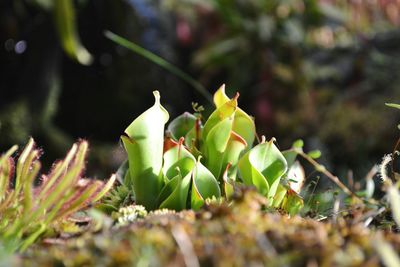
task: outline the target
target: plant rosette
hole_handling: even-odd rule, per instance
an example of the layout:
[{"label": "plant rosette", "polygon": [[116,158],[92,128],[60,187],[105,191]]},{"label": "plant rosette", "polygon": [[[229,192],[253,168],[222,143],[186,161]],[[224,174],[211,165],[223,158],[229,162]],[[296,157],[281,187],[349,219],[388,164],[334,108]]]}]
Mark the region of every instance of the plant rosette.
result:
[{"label": "plant rosette", "polygon": [[186,112],[170,122],[164,135],[165,126],[169,118],[169,114],[160,103],[160,96],[158,91],[154,91],[155,101],[154,105],[133,121],[126,129],[121,138],[128,156],[128,167],[123,175],[124,186],[132,190],[136,204],[142,205],[148,210],[163,208],[176,210],[191,209],[198,210],[205,204],[208,199],[230,199],[237,184],[243,184],[247,186],[253,186],[264,196],[268,199],[269,206],[283,209],[292,214],[297,213],[302,206],[302,200],[297,191],[292,190],[289,183],[285,182],[290,167],[284,155],[274,143],[275,138],[267,142],[263,136],[261,143],[253,147],[256,134],[254,119],[238,107],[238,93],[231,99],[225,93],[224,84],[216,92],[213,99],[216,107],[203,125],[201,114],[197,112],[193,114]]}]

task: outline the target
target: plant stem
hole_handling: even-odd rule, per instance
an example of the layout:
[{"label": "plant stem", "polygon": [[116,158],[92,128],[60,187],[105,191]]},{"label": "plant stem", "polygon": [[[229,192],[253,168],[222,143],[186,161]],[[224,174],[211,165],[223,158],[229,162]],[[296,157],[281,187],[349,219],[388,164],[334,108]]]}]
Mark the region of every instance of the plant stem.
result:
[{"label": "plant stem", "polygon": [[325,175],[339,187],[347,194],[359,200],[361,200],[360,198],[345,185],[342,183],[338,177],[334,175],[330,172],[322,165],[320,164],[312,158],[302,151],[300,153],[298,150],[298,154],[308,161],[308,162],[314,166],[317,171]]}]

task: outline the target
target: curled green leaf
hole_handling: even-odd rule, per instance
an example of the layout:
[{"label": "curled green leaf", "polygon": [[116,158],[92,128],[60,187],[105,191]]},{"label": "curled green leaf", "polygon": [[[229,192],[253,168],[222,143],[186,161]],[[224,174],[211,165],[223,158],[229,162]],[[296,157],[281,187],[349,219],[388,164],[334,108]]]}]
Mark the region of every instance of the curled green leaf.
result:
[{"label": "curled green leaf", "polygon": [[230,168],[228,170],[227,174],[230,179],[235,180],[236,180],[237,170],[237,164],[239,160],[241,153],[246,149],[247,145],[246,141],[239,135],[232,131],[231,132],[227,147],[224,152],[222,163],[222,166],[226,166],[229,164]]},{"label": "curled green leaf", "polygon": [[190,185],[192,172],[196,163],[195,159],[192,155],[183,145],[184,139],[180,137],[179,143],[173,142],[172,139],[169,149],[164,154],[163,159],[164,157],[163,173],[166,180],[166,184],[162,190],[158,198],[158,201],[160,208],[165,208],[177,210],[185,209],[187,201]]},{"label": "curled green leaf", "polygon": [[[256,130],[254,120],[245,112],[241,109],[237,107],[237,111],[235,112],[233,126],[233,131],[239,135],[245,140],[248,145],[248,148],[251,148],[254,142],[256,134]],[[216,92],[213,99],[216,106],[218,108],[222,106],[230,100],[228,96],[226,95],[225,90],[225,85],[223,84]]]},{"label": "curled green leaf", "polygon": [[149,210],[155,209],[157,205],[157,201],[155,196],[158,196],[163,185],[163,179],[161,173],[163,157],[164,127],[169,118],[168,112],[164,109],[160,103],[160,96],[158,91],[154,91],[155,104],[137,118],[126,128],[125,133],[121,138],[128,155],[130,180],[128,184],[132,184],[136,199],[137,204],[145,206]]},{"label": "curled green leaf", "polygon": [[166,151],[163,156],[164,161],[163,170],[164,175],[167,179],[171,179],[179,173],[181,173],[183,177],[190,173],[193,169],[195,165],[196,161],[194,157],[183,145],[184,140],[185,139],[181,138],[178,143],[173,144],[171,148]]},{"label": "curled green leaf", "polygon": [[214,197],[219,198],[221,195],[220,189],[217,181],[213,174],[201,163],[199,158],[197,162],[192,175],[192,184],[191,205],[192,209],[197,210],[201,208],[204,204],[206,199]]},{"label": "curled green leaf", "polygon": [[228,174],[230,167],[231,169],[231,165],[232,164],[228,163],[226,168],[223,174],[223,194],[227,200],[230,200],[232,198],[234,191],[234,180],[229,177]]},{"label": "curled green leaf", "polygon": [[176,141],[177,141],[182,137],[186,137],[187,133],[194,128],[197,119],[194,115],[187,112],[186,112],[181,115],[177,117],[173,120],[170,123],[167,129],[167,130],[171,135],[172,138]]},{"label": "curled green leaf", "polygon": [[217,108],[210,116],[206,122],[203,129],[203,140],[207,140],[208,135],[211,130],[219,123],[222,121],[226,120],[227,118],[231,118],[233,122],[233,117],[237,109],[237,100],[239,96],[238,93],[235,97],[229,100],[222,105]]},{"label": "curled green leaf", "polygon": [[190,186],[191,178],[191,173],[188,173],[184,178],[180,173],[177,175],[168,182],[162,190],[158,199],[159,203],[159,208],[163,209],[163,208],[175,210],[179,211],[185,209],[187,201]]},{"label": "curled green leaf", "polygon": [[287,171],[287,163],[284,156],[274,144],[272,139],[268,142],[264,141],[246,153],[240,160],[238,165],[240,174],[243,181],[246,185],[254,185],[260,193],[268,197],[272,205],[272,200],[277,190],[280,179]]},{"label": "curled green leaf", "polygon": [[223,167],[223,157],[224,153],[228,146],[229,141],[231,136],[232,124],[233,120],[230,116],[222,121],[218,122],[211,130],[208,135],[205,141],[205,147],[206,165],[211,172],[212,172],[215,177],[220,177],[221,171]]}]

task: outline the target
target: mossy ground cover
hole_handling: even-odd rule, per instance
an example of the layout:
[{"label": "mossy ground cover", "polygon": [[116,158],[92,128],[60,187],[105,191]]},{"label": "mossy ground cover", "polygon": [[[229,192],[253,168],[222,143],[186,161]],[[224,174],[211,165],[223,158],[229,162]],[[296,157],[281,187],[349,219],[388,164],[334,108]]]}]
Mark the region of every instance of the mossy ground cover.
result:
[{"label": "mossy ground cover", "polygon": [[[291,217],[278,211],[265,211],[265,199],[253,190],[241,190],[236,193],[232,204],[220,203],[213,203],[196,212],[188,210],[179,212],[160,210],[150,213],[143,218],[137,218],[124,226],[110,226],[103,219],[84,222],[81,227],[86,230],[74,235],[64,233],[55,238],[48,238],[13,259],[14,264],[25,266],[380,266],[390,259],[385,253],[400,251],[400,236],[389,228],[383,229],[374,223],[366,225],[370,210],[363,206],[349,207],[338,216],[331,216],[322,220],[297,216]],[[392,249],[385,250],[390,245]]]}]

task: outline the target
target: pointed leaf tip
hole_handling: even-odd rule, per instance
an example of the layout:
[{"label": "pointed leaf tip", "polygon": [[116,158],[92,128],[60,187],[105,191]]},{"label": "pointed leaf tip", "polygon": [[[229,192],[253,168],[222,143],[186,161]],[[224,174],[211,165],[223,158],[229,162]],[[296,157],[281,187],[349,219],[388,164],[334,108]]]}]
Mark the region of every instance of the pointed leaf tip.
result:
[{"label": "pointed leaf tip", "polygon": [[271,144],[272,144],[276,142],[276,138],[274,137],[272,137],[269,142]]},{"label": "pointed leaf tip", "polygon": [[261,137],[261,143],[265,143],[266,142],[266,138],[263,134]]},{"label": "pointed leaf tip", "polygon": [[155,98],[155,103],[158,104],[160,103],[160,94],[158,90],[154,90],[156,91],[153,91],[153,94]]}]

